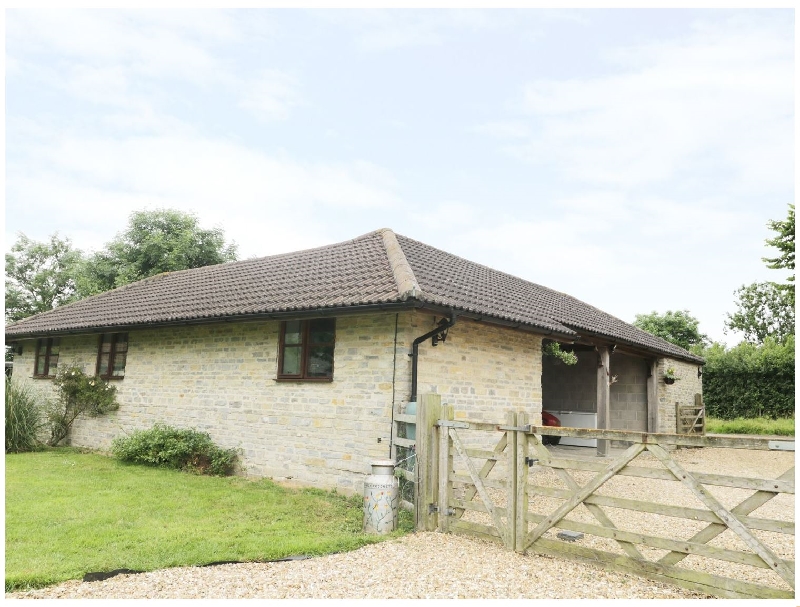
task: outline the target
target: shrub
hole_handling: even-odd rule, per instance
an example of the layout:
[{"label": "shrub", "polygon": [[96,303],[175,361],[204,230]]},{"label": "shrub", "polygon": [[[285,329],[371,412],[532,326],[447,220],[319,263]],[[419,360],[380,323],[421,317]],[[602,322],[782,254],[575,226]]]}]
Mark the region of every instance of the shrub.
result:
[{"label": "shrub", "polygon": [[151,429],[135,431],[130,436],[114,439],[112,443],[112,453],[118,460],[133,463],[172,468],[202,474],[226,476],[233,473],[236,457],[236,449],[223,449],[214,444],[208,433],[190,429],[179,429],[157,423]]},{"label": "shrub", "polygon": [[46,414],[51,434],[48,444],[53,447],[67,436],[74,421],[80,414],[85,413],[93,417],[113,411],[119,408],[116,398],[117,389],[98,377],[87,376],[79,367],[73,365],[59,370],[53,382],[58,391],[58,399],[47,408]]},{"label": "shrub", "polygon": [[16,453],[36,450],[42,446],[37,434],[43,427],[43,413],[39,402],[40,396],[35,392],[30,384],[14,379],[7,379],[5,386],[5,453]]}]

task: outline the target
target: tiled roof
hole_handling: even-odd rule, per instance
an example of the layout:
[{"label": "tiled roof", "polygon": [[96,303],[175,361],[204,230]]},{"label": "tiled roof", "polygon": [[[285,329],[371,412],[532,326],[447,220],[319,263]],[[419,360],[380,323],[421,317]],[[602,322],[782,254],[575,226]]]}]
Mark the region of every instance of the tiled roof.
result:
[{"label": "tiled roof", "polygon": [[479,317],[516,324],[569,338],[587,332],[688,360],[702,360],[684,350],[567,295],[469,261],[384,229],[333,245],[291,253],[157,275],[8,325],[6,329],[6,341],[21,337],[116,328],[265,316],[273,314],[382,305],[427,305],[449,308]]}]

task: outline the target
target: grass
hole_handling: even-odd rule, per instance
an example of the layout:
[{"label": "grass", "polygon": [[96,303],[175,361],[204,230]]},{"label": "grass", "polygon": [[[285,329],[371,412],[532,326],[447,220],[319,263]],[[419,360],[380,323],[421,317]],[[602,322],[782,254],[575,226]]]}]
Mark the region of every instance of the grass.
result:
[{"label": "grass", "polygon": [[724,420],[710,417],[706,419],[706,433],[719,434],[740,434],[765,435],[794,436],[795,430],[795,422],[794,418],[782,418],[778,419],[762,418],[736,418],[732,420]]},{"label": "grass", "polygon": [[145,571],[175,566],[198,565],[221,561],[263,561],[295,555],[319,555],[352,550],[412,530],[409,513],[401,512],[400,529],[391,536],[370,536],[362,533],[362,498],[313,489],[286,489],[266,480],[197,476],[175,471],[124,464],[105,456],[64,448],[31,453],[6,455],[6,591],[40,587],[70,579],[79,579],[86,573],[124,568]]}]

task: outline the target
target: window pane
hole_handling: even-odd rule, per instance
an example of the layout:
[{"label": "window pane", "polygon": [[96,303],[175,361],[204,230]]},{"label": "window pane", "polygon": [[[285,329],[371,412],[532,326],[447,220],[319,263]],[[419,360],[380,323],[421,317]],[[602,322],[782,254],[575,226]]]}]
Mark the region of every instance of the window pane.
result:
[{"label": "window pane", "polygon": [[106,353],[110,352],[111,350],[111,345],[110,336],[103,336],[103,341],[101,347],[101,352]]},{"label": "window pane", "polygon": [[283,363],[281,371],[281,374],[286,375],[300,375],[300,358],[301,348],[296,346],[285,346],[283,353]]},{"label": "window pane", "polygon": [[126,361],[126,352],[119,352],[115,355],[112,375],[115,377],[124,377]]},{"label": "window pane", "polygon": [[128,348],[127,339],[127,334],[118,334],[115,346],[115,350],[118,352],[126,352]]},{"label": "window pane", "polygon": [[310,339],[311,343],[330,343],[334,342],[335,336],[335,319],[319,319],[310,321]]},{"label": "window pane", "polygon": [[59,351],[60,340],[58,338],[54,338],[51,342],[51,356],[55,356],[57,358]]},{"label": "window pane", "polygon": [[57,371],[58,361],[58,355],[49,357],[48,372],[49,375],[55,375]]},{"label": "window pane", "polygon": [[101,353],[99,357],[98,374],[101,376],[108,376],[109,366],[109,354],[105,353]]},{"label": "window pane", "polygon": [[309,377],[331,377],[333,364],[333,346],[314,346],[310,348],[309,353],[307,373]]},{"label": "window pane", "polygon": [[35,375],[43,375],[45,371],[45,357],[43,353],[41,355],[37,356],[36,360],[36,364]]},{"label": "window pane", "polygon": [[301,344],[301,321],[287,321],[285,325],[284,344]]}]

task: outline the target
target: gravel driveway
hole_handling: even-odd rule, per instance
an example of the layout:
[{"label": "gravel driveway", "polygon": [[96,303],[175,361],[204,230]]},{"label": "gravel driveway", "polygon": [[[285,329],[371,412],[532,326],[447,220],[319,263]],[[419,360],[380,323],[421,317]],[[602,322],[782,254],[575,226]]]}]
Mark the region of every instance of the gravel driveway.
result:
[{"label": "gravel driveway", "polygon": [[[210,567],[182,567],[132,575],[121,575],[99,582],[70,581],[43,589],[6,594],[6,598],[338,598],[540,598],[661,598],[665,599],[708,598],[704,595],[629,575],[607,572],[589,564],[535,555],[520,555],[492,543],[472,538],[436,533],[416,533],[399,539],[368,546],[351,552],[289,562],[233,564]],[[719,473],[775,478],[793,465],[794,453],[699,449],[678,451],[673,456],[687,468]],[[783,495],[763,506],[757,515],[793,521],[794,496]],[[794,558],[794,537],[783,535],[775,539],[780,544],[775,549],[782,558]],[[721,570],[714,570],[698,563],[691,567],[740,578],[731,565],[713,561]],[[715,487],[717,498],[732,505],[743,497]],[[656,496],[644,496],[642,488],[626,483],[625,494],[634,489],[638,497],[659,501]],[[734,547],[735,539],[720,537],[720,547]]]},{"label": "gravel driveway", "polygon": [[122,575],[99,582],[70,581],[49,588],[20,593],[6,594],[6,598],[67,598],[71,599],[176,598],[236,599],[247,598],[338,598],[378,599],[383,598],[607,598],[708,598],[703,595],[630,576],[611,573],[583,564],[532,555],[522,556],[485,541],[457,536],[427,532],[365,547],[355,551],[300,561],[175,568],[134,575]]}]

